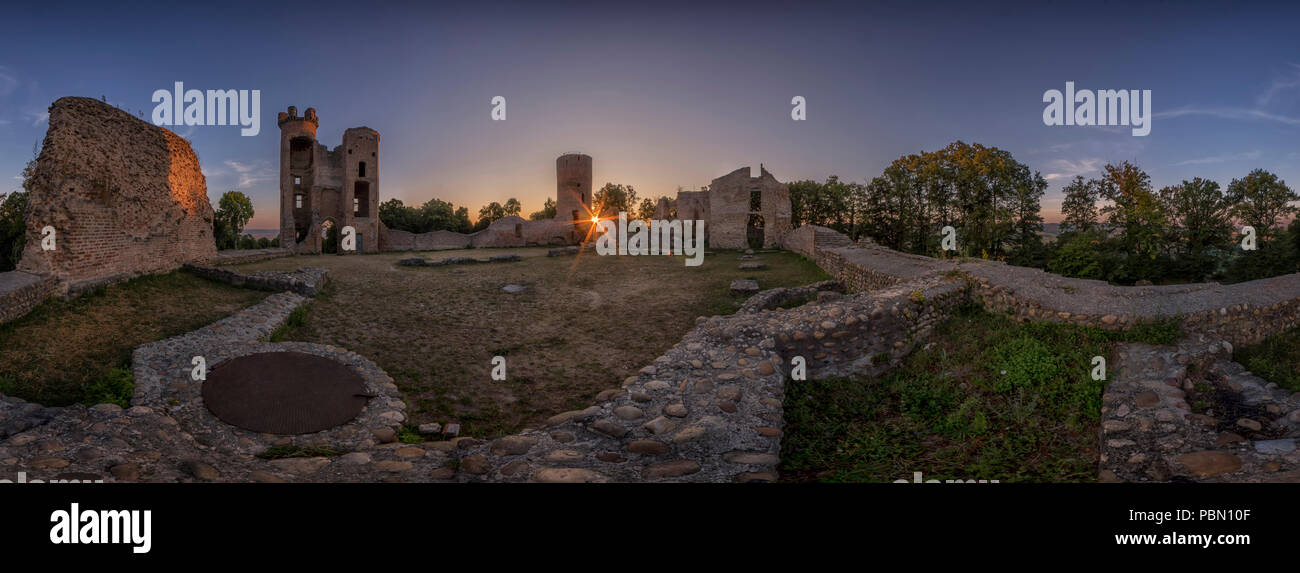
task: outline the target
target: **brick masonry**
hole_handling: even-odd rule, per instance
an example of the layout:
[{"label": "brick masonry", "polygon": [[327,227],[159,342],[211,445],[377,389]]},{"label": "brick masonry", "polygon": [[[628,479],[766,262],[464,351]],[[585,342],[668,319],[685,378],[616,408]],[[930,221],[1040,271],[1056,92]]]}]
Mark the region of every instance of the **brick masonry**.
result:
[{"label": "brick masonry", "polygon": [[[185,262],[213,257],[216,251],[212,231],[213,212],[207,198],[205,181],[196,155],[186,141],[165,128],[157,127],[107,104],[89,98],[67,97],[56,100],[50,108],[49,126],[37,164],[26,214],[27,242],[18,270],[57,279],[59,293],[73,293],[101,284],[146,273],[171,271]],[[56,229],[56,250],[42,250],[42,229],[48,225]]]}]

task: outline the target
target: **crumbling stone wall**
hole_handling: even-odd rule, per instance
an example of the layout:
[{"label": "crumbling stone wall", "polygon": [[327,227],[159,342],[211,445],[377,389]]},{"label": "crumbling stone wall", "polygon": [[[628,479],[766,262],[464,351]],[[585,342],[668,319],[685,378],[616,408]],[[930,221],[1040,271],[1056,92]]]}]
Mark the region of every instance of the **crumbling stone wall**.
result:
[{"label": "crumbling stone wall", "polygon": [[457,249],[470,248],[473,235],[464,234],[443,230],[417,234],[399,230],[389,229],[385,226],[380,227],[380,249],[385,251],[432,250]]},{"label": "crumbling stone wall", "polygon": [[1062,277],[1040,270],[979,259],[938,259],[894,251],[877,245],[856,245],[831,238],[835,231],[814,228],[811,232],[803,228],[791,234],[786,246],[808,256],[809,243],[813,244],[811,258],[824,270],[844,283],[849,291],[873,291],[928,276],[964,276],[971,285],[971,298],[992,311],[1006,313],[1020,320],[1066,323],[1115,330],[1177,317],[1187,332],[1211,334],[1237,345],[1252,344],[1272,334],[1300,326],[1300,273],[1229,285],[1215,283],[1157,286],[1117,286],[1101,281]]},{"label": "crumbling stone wall", "polygon": [[29,312],[52,294],[57,286],[57,281],[51,276],[40,276],[18,271],[0,273],[0,324],[19,318]]},{"label": "crumbling stone wall", "polygon": [[[75,292],[104,283],[141,274],[170,271],[185,262],[210,258],[216,253],[212,229],[213,214],[198,159],[188,143],[170,131],[148,123],[110,105],[89,98],[67,97],[56,100],[50,108],[49,126],[37,164],[26,214],[27,242],[18,270],[57,278],[59,292]],[[48,225],[56,229],[56,250],[42,250],[42,229]]]},{"label": "crumbling stone wall", "polygon": [[184,267],[186,271],[198,276],[239,286],[246,286],[279,292],[288,291],[305,296],[316,296],[326,283],[328,271],[319,267],[304,267],[292,272],[266,270],[246,273],[230,268],[187,263]]},{"label": "crumbling stone wall", "polygon": [[418,234],[380,227],[380,249],[387,251],[428,250],[437,250],[488,247],[513,247],[559,245],[568,245],[574,225],[556,219],[526,220],[517,216],[509,216],[495,221],[486,229],[470,234],[465,234],[444,230]]},{"label": "crumbling stone wall", "polygon": [[575,227],[572,223],[564,222],[560,218],[532,221],[516,216],[509,216],[495,221],[486,229],[472,236],[471,243],[473,247],[519,247],[533,245],[565,245],[570,243],[570,237]]}]

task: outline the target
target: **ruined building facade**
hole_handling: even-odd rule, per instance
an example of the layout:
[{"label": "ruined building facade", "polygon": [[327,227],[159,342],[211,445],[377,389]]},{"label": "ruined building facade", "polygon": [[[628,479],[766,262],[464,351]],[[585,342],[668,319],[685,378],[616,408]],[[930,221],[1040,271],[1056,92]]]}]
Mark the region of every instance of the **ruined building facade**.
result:
[{"label": "ruined building facade", "polygon": [[760,245],[764,248],[779,248],[784,238],[792,229],[792,208],[787,185],[779,181],[760,164],[758,177],[750,177],[750,168],[741,168],[713,180],[709,188],[709,205],[707,213],[708,243],[712,248],[737,249]]},{"label": "ruined building facade", "polygon": [[280,162],[281,217],[280,230],[281,246],[302,253],[321,253],[324,245],[323,234],[333,227],[339,230],[351,226],[355,231],[355,252],[377,252],[380,248],[378,153],[379,133],[367,127],[356,127],[345,130],[341,145],[331,150],[317,142],[318,116],[313,108],[307,108],[302,116],[298,116],[296,107],[290,106],[287,113],[278,113],[278,123],[281,131]]}]

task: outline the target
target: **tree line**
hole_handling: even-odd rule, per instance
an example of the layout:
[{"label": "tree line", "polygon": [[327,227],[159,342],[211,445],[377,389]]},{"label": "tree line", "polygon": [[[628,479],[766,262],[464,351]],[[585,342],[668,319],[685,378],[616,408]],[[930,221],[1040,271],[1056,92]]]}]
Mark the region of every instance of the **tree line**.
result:
[{"label": "tree line", "polygon": [[[940,150],[903,156],[891,163],[882,174],[865,183],[846,182],[833,175],[824,181],[799,180],[789,184],[793,225],[814,224],[836,229],[856,240],[865,237],[896,250],[938,257],[957,255],[1001,260],[1016,265],[1037,267],[1067,276],[1111,281],[1116,284],[1197,282],[1209,280],[1236,282],[1300,271],[1300,223],[1282,229],[1279,224],[1298,210],[1290,204],[1300,197],[1276,175],[1259,168],[1221,189],[1218,183],[1198,177],[1154,191],[1147,174],[1131,162],[1106,165],[1096,178],[1075,177],[1064,189],[1061,231],[1054,241],[1044,241],[1040,206],[1048,182],[1002,149],[958,141]],[[942,250],[943,228],[950,226],[956,231],[957,252]],[[1255,250],[1241,249],[1241,230],[1245,225],[1255,229]]]},{"label": "tree line", "polygon": [[856,240],[864,236],[895,250],[937,256],[949,254],[941,249],[942,229],[951,226],[956,233],[959,254],[1005,260],[1019,264],[1031,264],[1042,257],[1040,202],[1048,182],[1002,149],[957,141],[938,151],[909,154],[892,162],[880,175],[865,183],[846,182],[833,175],[823,182],[808,180],[789,183],[793,225],[816,224],[841,231]]},{"label": "tree line", "polygon": [[[1063,275],[1125,283],[1140,281],[1161,282],[1198,282],[1208,280],[1237,282],[1296,272],[1300,267],[1300,229],[1294,221],[1285,229],[1278,224],[1298,211],[1291,203],[1300,199],[1276,174],[1258,168],[1238,179],[1233,179],[1224,191],[1216,181],[1196,177],[1155,191],[1148,175],[1133,163],[1106,164],[1098,177],[1087,179],[1077,175],[1064,189],[1062,233],[1057,237],[1055,255],[1046,268]],[[1253,229],[1253,240],[1245,227]],[[1253,249],[1244,248],[1253,241]]]}]

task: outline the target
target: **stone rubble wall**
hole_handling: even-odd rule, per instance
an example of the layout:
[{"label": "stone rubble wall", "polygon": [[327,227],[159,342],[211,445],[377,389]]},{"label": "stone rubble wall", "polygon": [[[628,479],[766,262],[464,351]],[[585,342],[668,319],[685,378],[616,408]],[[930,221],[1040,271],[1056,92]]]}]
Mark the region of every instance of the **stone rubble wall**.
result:
[{"label": "stone rubble wall", "polygon": [[245,273],[234,269],[187,263],[182,267],[188,272],[209,279],[224,282],[238,286],[249,286],[267,290],[288,291],[311,297],[319,293],[327,281],[327,271],[319,267],[304,267],[292,272],[272,271],[267,270]]},{"label": "stone rubble wall", "polygon": [[265,249],[254,249],[218,251],[213,257],[205,261],[208,265],[231,265],[249,263],[294,255],[293,250],[286,248],[269,248]]},{"label": "stone rubble wall", "polygon": [[[1189,337],[1175,346],[1156,347],[1144,344],[1121,344],[1114,367],[1115,377],[1104,391],[1100,437],[1099,477],[1102,482],[1163,482],[1172,481],[1221,482],[1300,482],[1300,395],[1249,374],[1241,365],[1231,361],[1232,345],[1214,336],[1203,334]],[[1188,402],[1198,402],[1196,409]]]},{"label": "stone rubble wall", "polygon": [[[670,350],[619,386],[599,393],[595,406],[554,415],[540,428],[490,441],[460,438],[458,447],[463,449],[457,481],[529,481],[552,482],[658,481],[725,482],[776,481],[783,421],[784,382],[795,356],[804,357],[809,378],[843,375],[878,375],[897,363],[964,299],[965,282],[935,276],[880,292],[835,297],[835,283],[804,287],[808,293],[820,293],[818,300],[787,310],[760,304],[733,315],[697,319],[697,326]],[[769,293],[757,295],[769,304],[787,293]]]},{"label": "stone rubble wall", "polygon": [[753,313],[769,310],[798,306],[809,299],[823,300],[843,293],[844,289],[842,283],[834,280],[830,280],[799,287],[771,289],[757,293],[747,299],[742,305],[738,312],[743,313]]},{"label": "stone rubble wall", "polygon": [[44,277],[19,271],[0,273],[0,324],[14,320],[25,315],[55,292],[57,285],[57,280],[49,276]]},{"label": "stone rubble wall", "polygon": [[388,251],[403,251],[410,250],[419,251],[461,249],[468,248],[472,245],[473,236],[444,230],[416,234],[405,231],[383,228],[381,232],[381,250]]},{"label": "stone rubble wall", "polygon": [[1178,318],[1186,332],[1214,335],[1237,345],[1247,345],[1300,325],[1300,273],[1229,285],[1211,283],[1159,286],[1113,286],[1101,281],[1067,278],[1037,270],[984,261],[959,266],[974,282],[973,296],[992,311],[1005,312],[1019,319],[1086,325],[1106,329],[1119,330],[1164,319]]},{"label": "stone rubble wall", "polygon": [[464,234],[446,230],[441,230],[418,234],[382,227],[380,233],[380,248],[384,251],[416,251],[495,247],[519,247],[537,245],[566,245],[575,242],[574,225],[555,219],[527,220],[517,216],[510,216],[495,221],[486,229],[474,233]]},{"label": "stone rubble wall", "polygon": [[1165,319],[1178,318],[1186,332],[1215,335],[1237,345],[1251,344],[1300,325],[1300,273],[1229,285],[1210,283],[1158,286],[1117,286],[1101,281],[1062,277],[1041,270],[978,259],[939,259],[903,253],[874,245],[852,245],[847,238],[829,229],[807,226],[793,232],[785,245],[815,261],[821,268],[844,283],[849,292],[873,291],[925,277],[940,276],[964,276],[972,284],[971,297],[991,311],[1006,313],[1022,321],[1046,321],[1120,330]]}]

